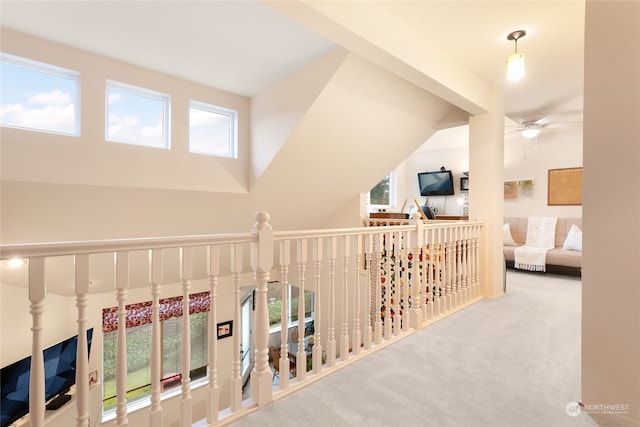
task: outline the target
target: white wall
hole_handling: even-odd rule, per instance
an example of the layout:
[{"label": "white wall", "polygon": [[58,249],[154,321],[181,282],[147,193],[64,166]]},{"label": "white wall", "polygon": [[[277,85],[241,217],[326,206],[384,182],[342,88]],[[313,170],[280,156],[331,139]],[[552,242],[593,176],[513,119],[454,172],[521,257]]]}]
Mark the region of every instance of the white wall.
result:
[{"label": "white wall", "polygon": [[[428,205],[438,207],[438,213],[446,215],[460,215],[462,206],[459,202],[467,197],[467,193],[460,191],[460,177],[464,176],[462,172],[469,172],[468,138],[469,139],[468,125],[438,131],[410,156],[399,168],[402,172],[401,180],[399,180],[399,205],[400,209],[406,199],[417,199],[424,204],[425,198],[419,192],[417,174],[421,172],[439,170],[443,166],[447,169],[452,171],[454,178],[454,186],[455,196],[433,196],[428,198]],[[470,187],[473,179],[469,179]]]},{"label": "white wall", "polygon": [[[548,206],[547,201],[548,169],[554,169],[578,167],[583,166],[582,126],[567,127],[543,130],[536,144],[534,140],[527,140],[518,134],[511,134],[505,137],[504,156],[504,181],[534,179],[534,190],[531,196],[520,194],[516,199],[504,199],[504,216],[539,216],[582,217],[582,206]],[[458,216],[460,206],[457,201],[466,194],[459,191],[459,178],[463,172],[469,170],[468,134],[468,125],[439,131],[430,138],[405,161],[398,166],[399,176],[399,197],[397,211],[401,209],[404,201],[408,198],[417,198],[422,202],[425,198],[419,196],[416,173],[429,170],[438,170],[442,166],[453,171],[456,195],[452,196],[429,197],[430,203],[443,209],[446,205],[445,214]],[[603,209],[610,201],[603,195]],[[473,179],[470,175],[470,191],[473,191]]]},{"label": "white wall", "polygon": [[[583,163],[582,156],[582,126],[561,128],[543,129],[537,141],[524,138],[518,133],[509,134],[505,137],[504,160],[504,181],[516,181],[534,179],[534,189],[531,196],[520,194],[516,199],[504,199],[504,216],[534,216],[582,217],[582,206],[548,206],[547,202],[548,176],[548,170],[553,169],[581,167]],[[603,208],[609,202],[603,194]]]}]

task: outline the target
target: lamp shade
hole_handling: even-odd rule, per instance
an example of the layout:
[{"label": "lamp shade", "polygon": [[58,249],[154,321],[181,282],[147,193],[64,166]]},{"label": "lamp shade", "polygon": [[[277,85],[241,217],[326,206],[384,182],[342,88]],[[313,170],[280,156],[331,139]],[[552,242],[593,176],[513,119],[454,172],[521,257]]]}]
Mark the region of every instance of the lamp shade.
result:
[{"label": "lamp shade", "polygon": [[524,75],[525,70],[524,67],[524,54],[516,52],[508,57],[507,62],[507,79],[513,81],[521,79]]},{"label": "lamp shade", "polygon": [[524,137],[529,138],[529,139],[534,138],[540,133],[540,129],[536,127],[532,127],[530,128],[526,128],[521,131],[523,132],[521,132]]}]

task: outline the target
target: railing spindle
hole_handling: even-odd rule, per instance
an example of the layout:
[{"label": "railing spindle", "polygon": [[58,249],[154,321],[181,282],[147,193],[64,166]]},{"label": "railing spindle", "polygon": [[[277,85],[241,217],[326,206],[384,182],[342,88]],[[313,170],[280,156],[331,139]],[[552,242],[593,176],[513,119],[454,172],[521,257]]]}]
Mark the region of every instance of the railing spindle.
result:
[{"label": "railing spindle", "polygon": [[289,287],[288,272],[290,260],[290,240],[285,240],[280,243],[280,258],[281,280],[281,348],[279,364],[280,369],[279,382],[279,387],[285,390],[289,385],[289,371],[290,361],[289,357],[288,334],[289,307],[288,292]]},{"label": "railing spindle", "polygon": [[333,236],[329,238],[329,253],[328,257],[330,282],[329,295],[328,333],[327,342],[327,366],[334,367],[336,362],[336,352],[335,329],[335,269],[337,254],[337,238]]},{"label": "railing spindle", "polygon": [[161,365],[162,343],[160,319],[160,309],[159,300],[163,278],[163,249],[154,249],[149,251],[150,275],[152,302],[152,326],[151,349],[151,398],[150,415],[151,427],[161,427],[162,423],[161,390],[162,367]]},{"label": "railing spindle", "polygon": [[[230,393],[231,393],[231,410],[235,412],[242,408],[242,379],[241,370],[240,343],[241,333],[238,332],[232,334],[233,347],[232,348],[232,369]],[[233,323],[237,328],[240,324],[241,313],[240,296],[240,285],[242,269],[242,246],[238,244],[231,245],[231,269],[233,277],[234,289],[234,316]]]},{"label": "railing spindle", "polygon": [[44,327],[42,320],[45,307],[45,297],[46,293],[45,276],[45,257],[31,257],[28,262],[30,313],[32,316],[32,354],[30,370],[30,383],[29,406],[30,419],[32,427],[43,427],[45,416],[45,384],[43,347],[43,331]]},{"label": "railing spindle", "polygon": [[382,304],[382,296],[381,292],[382,286],[382,255],[384,252],[384,237],[383,233],[379,233],[375,236],[374,247],[374,258],[372,268],[374,280],[374,286],[370,287],[374,294],[372,298],[375,302],[372,315],[374,316],[374,344],[381,344],[382,341],[383,329],[382,317],[380,311]]},{"label": "railing spindle", "polygon": [[207,373],[208,377],[207,396],[207,423],[211,424],[217,421],[219,416],[219,391],[217,375],[217,352],[218,354],[216,327],[217,329],[217,295],[218,277],[220,273],[220,248],[216,245],[209,245],[207,248],[207,274],[209,279],[210,297],[210,309],[208,319],[208,329],[209,333],[207,358],[208,362]]},{"label": "railing spindle", "polygon": [[384,280],[384,284],[380,283],[379,285],[381,293],[384,286],[384,299],[383,303],[385,307],[384,318],[384,331],[383,333],[385,341],[391,339],[392,331],[392,322],[391,313],[392,307],[391,303],[392,299],[391,282],[393,251],[394,246],[393,243],[393,236],[392,232],[388,232],[385,236],[384,248],[384,269],[385,273]]},{"label": "railing spindle", "polygon": [[355,254],[354,258],[355,266],[355,295],[353,323],[354,323],[352,334],[352,346],[354,355],[359,355],[361,351],[362,336],[360,320],[361,312],[361,297],[360,280],[361,256],[363,249],[363,236],[354,236],[355,242]]},{"label": "railing spindle", "polygon": [[412,303],[411,306],[411,327],[417,330],[421,329],[423,321],[422,308],[423,281],[421,275],[421,250],[423,243],[423,226],[422,221],[414,221],[412,222],[416,227],[416,231],[411,232],[413,239],[412,238],[413,246],[411,256],[412,267],[411,270],[411,280],[410,287]]},{"label": "railing spindle", "polygon": [[181,382],[181,419],[183,427],[192,426],[192,399],[190,386],[191,380],[190,376],[191,364],[190,366],[191,358],[190,307],[190,300],[189,291],[191,287],[191,281],[193,274],[192,251],[192,247],[182,247],[180,250],[180,274],[183,297],[182,302],[183,315],[182,316],[181,362],[182,377]]},{"label": "railing spindle", "polygon": [[321,328],[322,324],[321,309],[322,306],[321,301],[322,296],[321,291],[321,273],[323,253],[323,238],[315,238],[313,241],[313,250],[314,268],[315,280],[314,313],[314,344],[312,348],[312,364],[314,373],[319,373],[322,368],[322,351]]},{"label": "railing spindle", "polygon": [[342,249],[343,255],[342,259],[343,269],[342,298],[341,304],[342,312],[341,318],[342,322],[340,341],[340,359],[343,361],[347,360],[349,356],[349,338],[348,315],[348,308],[349,302],[348,298],[349,278],[348,266],[350,258],[350,236],[343,236],[342,240]]},{"label": "railing spindle", "polygon": [[77,314],[78,334],[76,364],[76,427],[89,427],[90,418],[89,413],[89,369],[87,333],[87,307],[89,288],[89,254],[75,255],[75,287]]},{"label": "railing spindle", "polygon": [[116,297],[118,305],[118,320],[116,358],[116,426],[121,427],[125,427],[129,425],[127,414],[127,400],[126,396],[128,372],[127,366],[126,325],[126,302],[129,284],[129,252],[125,251],[120,251],[115,253],[115,265],[116,273],[115,277]]},{"label": "railing spindle", "polygon": [[297,258],[299,278],[298,301],[298,346],[296,357],[296,376],[298,380],[303,381],[306,377],[306,355],[304,338],[305,314],[305,279],[306,267],[308,256],[308,246],[307,239],[299,239],[297,247]]},{"label": "railing spindle", "polygon": [[447,272],[446,277],[447,285],[451,290],[453,298],[453,302],[452,304],[455,308],[458,304],[458,301],[457,296],[458,296],[455,279],[455,276],[452,259],[455,252],[454,244],[456,237],[456,233],[457,227],[450,227],[445,230],[445,261],[447,268]]},{"label": "railing spindle", "polygon": [[367,350],[371,348],[372,340],[372,320],[371,316],[372,296],[371,288],[372,286],[372,271],[373,265],[372,261],[373,253],[373,235],[367,234],[365,237],[365,263],[368,279],[365,283],[365,301],[367,302],[367,306],[365,310],[365,323],[363,341],[363,347]]}]

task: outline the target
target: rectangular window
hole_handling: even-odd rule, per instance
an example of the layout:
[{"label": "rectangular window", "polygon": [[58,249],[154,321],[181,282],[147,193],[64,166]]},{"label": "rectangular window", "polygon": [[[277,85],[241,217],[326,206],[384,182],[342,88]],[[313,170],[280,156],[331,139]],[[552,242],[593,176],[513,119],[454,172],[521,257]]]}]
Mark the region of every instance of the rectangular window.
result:
[{"label": "rectangular window", "polygon": [[166,149],[170,149],[169,132],[170,96],[165,94],[117,82],[107,81],[106,96],[107,101],[106,109],[107,113],[106,122],[106,140],[114,142]]},{"label": "rectangular window", "polygon": [[[149,397],[151,392],[151,338],[152,334],[151,301],[126,306],[127,376],[126,397],[129,404]],[[162,390],[180,384],[181,377],[182,305],[182,297],[160,299],[162,350]],[[210,300],[208,291],[190,295],[189,314],[191,345],[190,376],[192,380],[205,376],[208,360],[207,335]],[[116,386],[115,381],[118,320],[117,307],[103,309],[103,412],[109,412],[115,409],[116,401]]]},{"label": "rectangular window", "polygon": [[232,110],[227,109],[191,100],[189,114],[189,149],[191,153],[195,153],[230,158],[237,158],[237,112]]},{"label": "rectangular window", "polygon": [[0,125],[29,130],[63,134],[75,136],[80,136],[80,76],[79,72],[74,71],[12,55],[0,53]]}]

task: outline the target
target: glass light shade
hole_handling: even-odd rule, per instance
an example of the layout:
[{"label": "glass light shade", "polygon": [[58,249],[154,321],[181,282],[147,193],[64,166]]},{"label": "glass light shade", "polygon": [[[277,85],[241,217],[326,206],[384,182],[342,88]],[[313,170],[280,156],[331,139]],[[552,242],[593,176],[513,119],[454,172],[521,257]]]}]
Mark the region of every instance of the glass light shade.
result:
[{"label": "glass light shade", "polygon": [[524,53],[513,53],[507,60],[507,80],[517,80],[521,79],[524,75]]},{"label": "glass light shade", "polygon": [[540,129],[538,128],[528,128],[521,131],[522,135],[527,138],[534,138],[540,133]]}]

